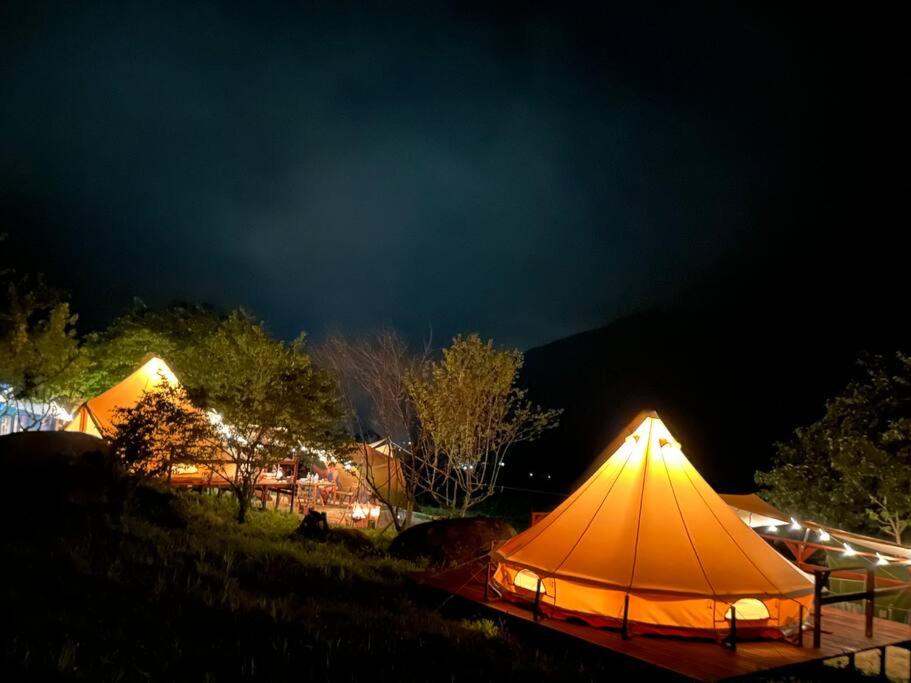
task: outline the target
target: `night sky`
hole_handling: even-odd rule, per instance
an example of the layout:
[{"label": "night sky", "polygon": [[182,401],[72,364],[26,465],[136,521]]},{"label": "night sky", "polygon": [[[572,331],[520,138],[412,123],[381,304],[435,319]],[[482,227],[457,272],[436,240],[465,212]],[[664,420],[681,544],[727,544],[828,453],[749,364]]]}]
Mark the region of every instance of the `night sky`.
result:
[{"label": "night sky", "polygon": [[750,301],[776,291],[783,302],[850,292],[845,307],[902,294],[904,258],[894,237],[907,227],[907,57],[896,17],[840,11],[832,5],[784,11],[766,7],[596,10],[559,3],[361,4],[357,10],[338,2],[32,3],[3,2],[0,12],[0,225],[13,239],[3,247],[23,270],[39,269],[71,291],[83,328],[104,325],[137,295],[151,305],[179,299],[249,307],[283,338],[304,330],[317,338],[334,329],[355,333],[393,324],[415,339],[471,330],[525,348],[599,325],[644,308],[729,300],[732,287]]}]

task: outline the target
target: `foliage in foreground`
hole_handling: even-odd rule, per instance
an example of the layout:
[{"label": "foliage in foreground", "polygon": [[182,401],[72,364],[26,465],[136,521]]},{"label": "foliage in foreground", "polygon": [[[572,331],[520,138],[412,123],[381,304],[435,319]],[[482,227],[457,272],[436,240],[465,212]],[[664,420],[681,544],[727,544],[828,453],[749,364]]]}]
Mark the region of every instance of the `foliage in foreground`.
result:
[{"label": "foliage in foreground", "polygon": [[373,680],[569,680],[589,680],[601,675],[599,660],[556,648],[553,656],[543,656],[536,647],[523,648],[498,622],[469,613],[440,614],[440,594],[425,594],[411,584],[405,573],[416,568],[378,552],[360,557],[339,546],[288,539],[299,520],[283,512],[254,510],[242,526],[235,523],[236,503],[232,497],[185,494],[176,501],[177,515],[161,515],[160,506],[170,495],[150,493],[132,498],[134,507],[121,516],[109,515],[105,524],[71,515],[68,520],[55,520],[53,531],[30,523],[4,536],[3,555],[12,559],[13,576],[0,586],[0,618],[11,637],[3,641],[3,667],[22,676],[46,677],[61,674],[79,680],[233,680],[247,678],[350,681]]}]

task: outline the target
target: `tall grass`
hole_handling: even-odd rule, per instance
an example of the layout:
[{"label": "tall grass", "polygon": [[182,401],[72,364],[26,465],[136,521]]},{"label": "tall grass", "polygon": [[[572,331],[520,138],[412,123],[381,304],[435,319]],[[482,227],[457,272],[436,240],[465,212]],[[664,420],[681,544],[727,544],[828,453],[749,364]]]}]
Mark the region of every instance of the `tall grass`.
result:
[{"label": "tall grass", "polygon": [[[118,518],[88,517],[51,530],[38,527],[3,541],[5,556],[13,558],[14,578],[0,584],[0,604],[13,636],[3,641],[5,668],[20,677],[63,676],[77,680],[235,680],[245,678],[362,681],[544,680],[562,672],[562,654],[552,657],[524,649],[498,621],[440,609],[440,595],[422,593],[407,577],[417,567],[381,552],[388,539],[373,531],[375,551],[356,555],[342,546],[289,538],[299,520],[291,514],[270,510],[253,510],[244,526],[235,523],[233,499],[185,492],[171,502],[186,525],[182,528],[162,528],[141,510],[129,510]],[[573,662],[574,681],[581,668],[593,676],[600,666],[587,667]]]}]

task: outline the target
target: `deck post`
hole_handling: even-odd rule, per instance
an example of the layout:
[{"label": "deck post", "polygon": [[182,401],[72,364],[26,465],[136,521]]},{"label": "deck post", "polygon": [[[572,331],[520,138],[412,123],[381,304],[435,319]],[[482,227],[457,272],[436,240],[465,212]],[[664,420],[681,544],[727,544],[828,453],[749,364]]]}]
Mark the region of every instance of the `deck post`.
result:
[{"label": "deck post", "polygon": [[871,566],[867,568],[866,574],[865,589],[868,595],[865,601],[865,634],[867,638],[873,638],[873,624],[875,599],[875,568]]},{"label": "deck post", "polygon": [[293,465],[292,482],[290,498],[289,505],[289,512],[293,512],[294,506],[294,500],[297,487],[298,474],[299,462],[299,458],[296,456]]},{"label": "deck post", "polygon": [[731,623],[729,639],[731,649],[736,651],[737,647],[737,623],[736,606],[732,604],[730,608],[731,614]]},{"label": "deck post", "polygon": [[804,626],[804,605],[801,603],[799,606],[798,636],[797,641],[797,646],[802,648],[804,643],[804,636],[803,632]]},{"label": "deck post", "polygon": [[822,592],[823,584],[821,580],[821,571],[814,571],[814,602],[813,647],[817,649],[821,647],[821,630],[822,608]]},{"label": "deck post", "polygon": [[879,675],[884,681],[886,678],[887,650],[887,646],[882,646],[880,649],[880,662]]},{"label": "deck post", "polygon": [[623,640],[629,639],[628,615],[629,607],[629,593],[626,593],[624,600],[624,607],[621,632]]},{"label": "deck post", "polygon": [[540,621],[540,605],[542,590],[542,579],[538,578],[536,589],[535,599],[534,604],[534,621]]}]

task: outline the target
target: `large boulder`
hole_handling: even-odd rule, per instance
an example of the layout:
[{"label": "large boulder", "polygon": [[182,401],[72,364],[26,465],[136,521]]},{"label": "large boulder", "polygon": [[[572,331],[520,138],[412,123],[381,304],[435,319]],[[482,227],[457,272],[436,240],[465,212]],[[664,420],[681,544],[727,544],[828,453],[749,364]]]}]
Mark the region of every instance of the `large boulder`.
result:
[{"label": "large boulder", "polygon": [[107,443],[86,434],[62,432],[31,432],[14,434],[0,437],[0,468],[5,480],[4,498],[7,505],[20,510],[29,510],[27,515],[18,515],[10,526],[24,529],[29,523],[47,520],[75,522],[86,515],[118,513],[123,501],[123,483]]},{"label": "large boulder", "polygon": [[104,457],[110,457],[109,445],[103,440],[85,433],[61,431],[52,432],[38,431],[36,432],[20,432],[0,437],[0,457],[5,467],[15,466],[33,470],[37,467],[61,465],[67,458],[70,464],[86,456],[90,457],[94,454]]},{"label": "large boulder", "polygon": [[458,565],[479,557],[490,551],[492,543],[497,544],[514,536],[517,532],[510,524],[498,519],[478,517],[438,520],[419,524],[403,531],[392,542],[389,549],[390,554],[401,559],[412,560],[427,559],[432,567],[442,568]]}]

